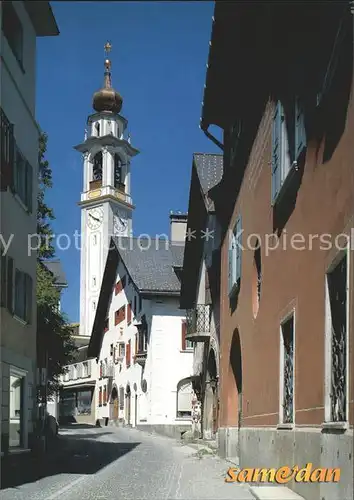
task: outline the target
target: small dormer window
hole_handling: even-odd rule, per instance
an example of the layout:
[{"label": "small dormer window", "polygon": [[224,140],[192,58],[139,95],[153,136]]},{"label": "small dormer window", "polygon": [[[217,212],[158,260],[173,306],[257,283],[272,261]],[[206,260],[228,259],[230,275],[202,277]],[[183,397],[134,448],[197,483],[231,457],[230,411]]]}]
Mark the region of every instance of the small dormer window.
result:
[{"label": "small dormer window", "polygon": [[100,150],[95,156],[93,162],[93,181],[102,180],[102,164],[103,162],[102,157],[102,153]]},{"label": "small dormer window", "polygon": [[97,121],[95,125],[96,131],[96,136],[99,137],[100,137],[100,123],[98,122]]}]

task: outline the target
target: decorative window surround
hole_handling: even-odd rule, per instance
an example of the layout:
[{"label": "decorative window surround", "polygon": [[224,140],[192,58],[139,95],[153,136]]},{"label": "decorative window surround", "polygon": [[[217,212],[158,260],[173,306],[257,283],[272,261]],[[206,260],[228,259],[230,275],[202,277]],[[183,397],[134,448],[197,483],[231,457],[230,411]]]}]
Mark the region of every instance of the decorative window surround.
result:
[{"label": "decorative window surround", "polygon": [[[323,428],[332,429],[341,429],[345,430],[348,426],[349,406],[349,338],[350,292],[350,257],[351,253],[348,245],[347,250],[340,251],[333,260],[327,270],[325,284],[325,379],[324,383],[325,387],[325,421],[322,425]],[[345,386],[345,405],[344,409],[345,419],[337,421],[333,419],[331,399],[332,387],[332,340],[333,336],[332,331],[332,315],[330,299],[329,280],[329,276],[343,261],[345,259],[346,273],[346,330],[344,338],[345,344]]]}]

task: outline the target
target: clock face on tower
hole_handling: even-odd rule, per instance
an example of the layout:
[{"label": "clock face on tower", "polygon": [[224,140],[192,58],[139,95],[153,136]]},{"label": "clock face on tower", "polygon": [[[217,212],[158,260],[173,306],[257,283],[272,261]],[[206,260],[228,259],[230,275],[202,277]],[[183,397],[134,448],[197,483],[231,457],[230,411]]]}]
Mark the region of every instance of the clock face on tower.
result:
[{"label": "clock face on tower", "polygon": [[104,214],[103,210],[101,207],[97,207],[92,209],[88,212],[87,224],[90,229],[94,230],[98,229],[101,225],[103,220]]},{"label": "clock face on tower", "polygon": [[113,217],[113,222],[114,230],[115,234],[120,234],[124,233],[128,225],[128,220],[127,222],[126,214],[119,210],[115,210]]}]

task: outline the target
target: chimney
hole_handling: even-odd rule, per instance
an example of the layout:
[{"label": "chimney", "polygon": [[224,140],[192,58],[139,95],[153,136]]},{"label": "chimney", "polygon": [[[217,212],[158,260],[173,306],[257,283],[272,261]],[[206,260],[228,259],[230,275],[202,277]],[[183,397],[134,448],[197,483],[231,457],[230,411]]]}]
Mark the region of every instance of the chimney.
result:
[{"label": "chimney", "polygon": [[170,215],[170,238],[172,243],[180,244],[184,244],[186,235],[187,225],[188,214],[184,214],[180,212],[173,213],[171,210]]}]

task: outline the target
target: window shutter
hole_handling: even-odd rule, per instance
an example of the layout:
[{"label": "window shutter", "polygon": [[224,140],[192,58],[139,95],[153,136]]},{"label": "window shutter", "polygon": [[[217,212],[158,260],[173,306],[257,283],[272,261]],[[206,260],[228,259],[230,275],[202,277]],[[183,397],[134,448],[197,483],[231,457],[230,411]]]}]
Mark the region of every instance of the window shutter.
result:
[{"label": "window shutter", "polygon": [[279,192],[281,185],[281,160],[282,162],[281,154],[282,122],[283,112],[283,108],[279,100],[276,105],[273,120],[272,145],[272,173],[271,171],[272,179],[272,202],[274,202]]},{"label": "window shutter", "polygon": [[13,292],[14,272],[14,262],[12,258],[11,257],[7,257],[7,307],[10,313],[13,314]]},{"label": "window shutter", "polygon": [[25,277],[25,294],[26,299],[25,303],[26,307],[26,321],[29,323],[33,322],[32,321],[32,300],[33,286],[33,282],[32,277],[26,274]]},{"label": "window shutter", "polygon": [[235,251],[236,255],[236,281],[240,280],[241,276],[242,254],[242,222],[241,215],[239,215],[239,216],[236,223],[236,238],[235,236],[236,243],[236,247]]},{"label": "window shutter", "polygon": [[[1,264],[0,273],[1,279],[0,300],[0,306],[6,306],[6,301],[7,289],[6,291],[7,283],[7,259],[6,255],[1,255]],[[1,253],[4,250],[0,249]]]},{"label": "window shutter", "polygon": [[132,313],[131,305],[129,302],[127,305],[127,321],[129,325],[131,322],[131,311]]},{"label": "window shutter", "polygon": [[233,247],[234,247],[233,243],[234,237],[232,231],[229,231],[229,239],[228,260],[228,284],[229,294],[231,290],[233,285]]},{"label": "window shutter", "polygon": [[182,320],[181,329],[181,333],[182,337],[181,339],[182,343],[181,347],[183,352],[184,351],[186,350],[186,341],[187,325],[185,320]]},{"label": "window shutter", "polygon": [[33,192],[32,194],[33,188],[33,181],[32,183],[33,177],[32,178],[33,172],[33,170],[31,165],[27,162],[26,163],[26,204],[28,209],[31,214],[32,212],[32,204]]},{"label": "window shutter", "polygon": [[304,111],[298,98],[295,101],[295,160],[297,161],[304,148],[306,147],[306,133],[304,115]]}]

